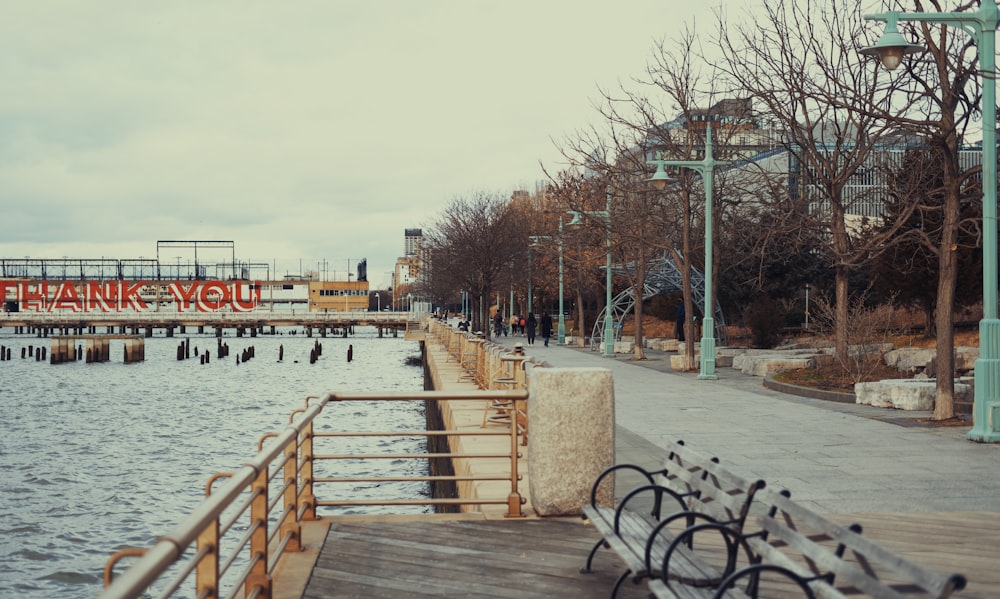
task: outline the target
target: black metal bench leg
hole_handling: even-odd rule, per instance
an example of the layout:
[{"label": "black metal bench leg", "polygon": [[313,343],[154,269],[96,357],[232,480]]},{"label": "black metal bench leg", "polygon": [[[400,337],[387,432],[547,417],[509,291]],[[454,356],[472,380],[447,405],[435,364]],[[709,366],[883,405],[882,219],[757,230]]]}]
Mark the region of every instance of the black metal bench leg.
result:
[{"label": "black metal bench leg", "polygon": [[610,599],[615,599],[618,591],[621,586],[631,573],[631,570],[626,570],[616,581],[610,595]]},{"label": "black metal bench leg", "polygon": [[608,543],[601,538],[594,546],[590,552],[587,559],[586,564],[584,568],[580,570],[580,573],[585,574],[592,573],[592,561],[597,551],[602,545],[605,547],[609,547]]}]

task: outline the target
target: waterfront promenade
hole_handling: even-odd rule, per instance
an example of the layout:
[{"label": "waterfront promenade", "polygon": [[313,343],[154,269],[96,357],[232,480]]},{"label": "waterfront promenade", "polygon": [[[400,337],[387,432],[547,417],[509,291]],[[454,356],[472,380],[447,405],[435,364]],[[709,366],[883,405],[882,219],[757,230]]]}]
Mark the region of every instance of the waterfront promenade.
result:
[{"label": "waterfront promenade", "polygon": [[[969,577],[970,586],[956,597],[1000,597],[1000,457],[1000,445],[976,444],[963,439],[968,427],[936,427],[919,421],[927,413],[909,413],[795,397],[764,388],[760,379],[720,367],[718,380],[698,380],[696,373],[673,373],[665,354],[650,351],[650,360],[638,364],[624,355],[611,359],[589,351],[566,347],[544,347],[539,339],[525,353],[554,367],[608,368],[613,372],[616,410],[616,461],[655,467],[663,458],[662,443],[682,438],[694,449],[717,456],[735,472],[764,479],[772,486],[788,488],[797,500],[844,522],[862,522],[868,536],[910,559],[943,573],[960,572]],[[605,597],[609,586],[591,577],[575,574],[580,563],[565,563],[557,577],[575,582],[578,577],[592,582],[593,593],[582,593],[574,583],[562,594],[549,587],[547,596]],[[336,593],[337,583],[314,573],[306,597],[345,596]],[[497,553],[497,563],[506,560],[487,538],[482,551]],[[336,523],[323,551],[335,548]],[[498,341],[510,347],[524,337],[501,337]],[[538,557],[521,563],[526,575]],[[645,596],[639,586],[622,596]],[[447,574],[460,589],[460,573]],[[593,531],[581,526],[584,534],[596,539]],[[619,479],[619,496],[628,482]],[[385,523],[389,530],[402,524]],[[481,582],[486,575],[471,577]]]}]

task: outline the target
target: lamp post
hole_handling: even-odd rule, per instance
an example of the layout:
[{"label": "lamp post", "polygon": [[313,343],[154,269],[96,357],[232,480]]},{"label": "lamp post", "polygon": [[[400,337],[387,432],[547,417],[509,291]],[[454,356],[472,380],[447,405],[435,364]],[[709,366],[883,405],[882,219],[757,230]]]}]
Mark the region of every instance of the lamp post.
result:
[{"label": "lamp post", "polygon": [[716,161],[713,154],[711,122],[706,127],[705,155],[703,159],[698,161],[668,160],[653,160],[646,163],[656,166],[656,171],[650,179],[658,190],[665,189],[667,182],[671,180],[664,168],[668,166],[689,168],[701,174],[705,193],[705,217],[704,300],[699,379],[713,380],[718,378],[715,368],[716,341],[715,337],[713,289],[713,183],[715,166],[728,165],[728,161]]},{"label": "lamp post", "polygon": [[[609,187],[606,193],[606,209],[602,211],[589,211],[585,212],[569,211],[573,219],[566,225],[574,225],[581,224],[581,215],[587,215],[601,219],[605,222],[607,251],[606,266],[606,301],[604,331],[604,348],[603,357],[614,357],[614,336],[612,310],[612,282],[611,269],[612,265],[611,222],[610,216],[611,192]],[[560,310],[560,317],[563,311]]]},{"label": "lamp post", "polygon": [[377,312],[381,313],[380,304],[380,296],[379,292],[376,292],[375,294],[377,302]]},{"label": "lamp post", "polygon": [[903,13],[895,11],[872,15],[865,15],[865,19],[885,22],[884,32],[876,44],[862,49],[860,53],[878,57],[887,69],[892,70],[898,67],[903,56],[920,51],[921,46],[909,43],[898,33],[897,22],[901,20],[959,26],[973,37],[977,46],[983,82],[982,108],[983,120],[982,156],[983,206],[983,318],[980,323],[980,341],[979,356],[974,365],[975,381],[973,413],[974,417],[973,428],[965,435],[969,440],[981,442],[1000,442],[1000,320],[998,316],[997,298],[998,282],[997,247],[996,87],[995,37],[1000,19],[1000,10],[993,0],[983,1],[978,10],[966,12],[920,13]]},{"label": "lamp post", "polygon": [[412,293],[408,293],[407,295],[408,305],[408,311],[412,313]]},{"label": "lamp post", "polygon": [[563,250],[562,227],[563,229],[563,216],[559,217],[559,235],[558,239],[559,261],[559,311],[557,329],[557,346],[565,346],[565,337],[564,296],[564,273]]},{"label": "lamp post", "polygon": [[[564,305],[564,282],[563,259],[563,246],[562,237],[563,219],[560,215],[559,222],[559,235],[556,241],[558,248],[558,256],[559,260],[558,264],[559,286],[559,310],[557,330],[557,345],[561,346],[565,346],[565,328]],[[530,236],[532,246],[536,244],[542,239],[547,239],[551,240],[552,236]]]}]

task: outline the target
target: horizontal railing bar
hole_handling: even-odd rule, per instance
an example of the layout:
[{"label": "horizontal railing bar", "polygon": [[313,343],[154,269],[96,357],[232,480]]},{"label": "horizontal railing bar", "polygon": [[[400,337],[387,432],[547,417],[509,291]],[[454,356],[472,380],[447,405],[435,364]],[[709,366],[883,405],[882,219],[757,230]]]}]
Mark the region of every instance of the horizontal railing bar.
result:
[{"label": "horizontal railing bar", "polygon": [[323,507],[375,506],[390,506],[439,505],[507,505],[507,499],[452,499],[442,498],[440,499],[430,499],[422,500],[416,499],[408,500],[332,500],[318,501],[317,505]]},{"label": "horizontal railing bar", "polygon": [[450,436],[510,436],[509,431],[503,430],[480,429],[473,431],[447,430],[441,431],[379,432],[332,432],[314,433],[313,437],[336,437],[340,438],[347,437],[394,436],[431,436],[435,437]]},{"label": "horizontal railing bar", "polygon": [[485,390],[481,391],[454,392],[450,391],[425,391],[416,396],[411,393],[398,392],[394,393],[378,394],[332,393],[327,396],[330,402],[365,401],[440,401],[463,400],[477,400],[494,398],[518,400],[526,400],[529,393],[525,390]]},{"label": "horizontal railing bar", "polygon": [[456,482],[496,480],[510,480],[510,476],[443,476],[388,477],[368,477],[346,478],[314,478],[314,484],[318,483],[369,482],[421,482],[452,481]]},{"label": "horizontal railing bar", "polygon": [[381,459],[422,459],[445,458],[510,458],[510,453],[504,453],[461,454],[457,453],[425,453],[415,454],[353,454],[315,455],[313,460],[338,460]]}]

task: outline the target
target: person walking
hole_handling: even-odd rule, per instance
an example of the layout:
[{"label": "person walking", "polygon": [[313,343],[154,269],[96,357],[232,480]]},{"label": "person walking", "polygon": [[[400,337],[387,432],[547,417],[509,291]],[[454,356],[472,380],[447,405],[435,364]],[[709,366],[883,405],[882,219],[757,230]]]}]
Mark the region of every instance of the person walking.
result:
[{"label": "person walking", "polygon": [[537,325],[537,322],[533,313],[529,313],[526,322],[526,331],[527,341],[529,345],[533,345],[535,337]]},{"label": "person walking", "polygon": [[678,305],[675,316],[675,338],[681,342],[685,341],[685,333],[684,329],[685,321],[685,308],[683,300],[681,300]]},{"label": "person walking", "polygon": [[541,317],[540,324],[542,340],[545,347],[549,347],[549,342],[552,332],[552,324],[553,324],[551,315],[546,312]]}]

